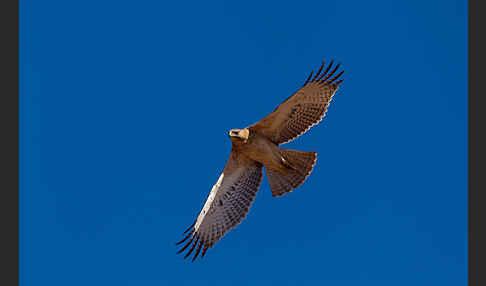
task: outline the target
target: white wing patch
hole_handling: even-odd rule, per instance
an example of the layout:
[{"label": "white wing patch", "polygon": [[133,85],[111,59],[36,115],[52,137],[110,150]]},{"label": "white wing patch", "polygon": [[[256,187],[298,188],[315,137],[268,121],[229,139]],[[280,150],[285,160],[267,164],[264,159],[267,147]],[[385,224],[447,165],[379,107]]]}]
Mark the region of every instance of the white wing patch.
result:
[{"label": "white wing patch", "polygon": [[204,256],[208,248],[212,247],[218,241],[230,230],[238,225],[246,215],[258,191],[262,176],[262,164],[255,162],[246,166],[240,166],[235,170],[231,174],[227,175],[223,172],[212,189],[196,221],[184,233],[188,233],[184,239],[176,244],[180,244],[190,239],[178,253],[182,252],[192,244],[192,245],[185,257],[186,259],[197,246],[192,262],[196,259],[202,248],[201,258]]},{"label": "white wing patch", "polygon": [[[197,230],[200,228],[201,224],[208,213],[213,202],[217,194],[220,189],[224,176],[224,173],[222,173],[219,178],[215,185],[213,186],[209,195],[204,205],[202,210],[199,215],[196,221],[195,228]],[[228,181],[230,180],[232,179],[228,179]]]}]

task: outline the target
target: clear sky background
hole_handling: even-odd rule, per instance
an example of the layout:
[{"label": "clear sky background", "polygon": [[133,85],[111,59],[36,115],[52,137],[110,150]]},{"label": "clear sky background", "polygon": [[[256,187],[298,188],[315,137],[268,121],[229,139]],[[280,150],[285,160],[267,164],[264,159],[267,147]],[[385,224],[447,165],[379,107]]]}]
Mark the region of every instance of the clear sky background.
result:
[{"label": "clear sky background", "polygon": [[[109,1],[105,0],[53,1],[22,0],[20,9],[20,285],[215,285],[467,285],[467,3],[463,1],[172,1]],[[312,69],[318,69],[322,60],[342,61],[345,81],[335,96],[323,121],[286,148],[318,152],[318,162],[312,174],[300,188],[282,198],[272,198],[266,176],[247,218],[205,254],[204,259],[191,263],[176,253],[175,243],[196,217],[223,168],[232,146],[226,132],[232,128],[243,128],[259,120],[300,87]]]}]

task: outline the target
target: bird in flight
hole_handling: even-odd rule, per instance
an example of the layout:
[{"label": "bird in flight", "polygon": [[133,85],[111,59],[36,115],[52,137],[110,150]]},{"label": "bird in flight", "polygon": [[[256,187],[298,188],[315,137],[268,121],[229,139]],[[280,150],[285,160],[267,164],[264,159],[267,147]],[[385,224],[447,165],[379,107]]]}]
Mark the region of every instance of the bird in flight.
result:
[{"label": "bird in flight", "polygon": [[340,77],[345,71],[337,72],[341,64],[333,65],[333,61],[324,69],[324,61],[314,76],[312,71],[301,88],[283,102],[271,113],[255,124],[243,129],[231,129],[228,135],[232,142],[232,149],[223,171],[210,193],[199,215],[192,225],[184,233],[185,237],[176,244],[180,245],[186,242],[177,253],[181,253],[188,249],[185,259],[195,250],[192,262],[196,259],[202,250],[201,257],[230,230],[238,225],[246,215],[258,191],[262,177],[262,169],[265,168],[273,197],[281,196],[300,186],[311,173],[316,162],[317,153],[292,150],[280,148],[279,145],[293,140],[321,121],[325,114],[331,99],[343,81]]}]

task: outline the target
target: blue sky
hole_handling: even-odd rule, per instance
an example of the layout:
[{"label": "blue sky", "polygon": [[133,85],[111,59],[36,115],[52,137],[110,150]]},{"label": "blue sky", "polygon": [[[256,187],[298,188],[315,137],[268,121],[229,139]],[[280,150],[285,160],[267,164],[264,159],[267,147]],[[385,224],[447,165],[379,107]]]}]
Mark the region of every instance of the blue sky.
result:
[{"label": "blue sky", "polygon": [[[467,3],[463,1],[198,1],[44,1],[20,0],[20,285],[462,285],[466,285],[467,255]],[[343,62],[345,80],[333,100],[323,121],[297,140],[282,147],[319,153],[315,169],[303,186],[282,198],[272,198],[266,177],[246,219],[194,264],[176,254],[174,243],[182,238],[182,232],[195,218],[223,168],[231,147],[226,131],[245,127],[259,120],[300,87],[312,69],[317,69],[323,59]]]}]

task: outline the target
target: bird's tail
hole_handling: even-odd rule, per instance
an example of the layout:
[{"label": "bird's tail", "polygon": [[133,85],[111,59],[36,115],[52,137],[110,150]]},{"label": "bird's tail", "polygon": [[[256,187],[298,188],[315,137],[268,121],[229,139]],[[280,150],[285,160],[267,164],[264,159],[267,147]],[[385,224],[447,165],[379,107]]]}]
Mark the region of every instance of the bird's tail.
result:
[{"label": "bird's tail", "polygon": [[301,185],[310,174],[311,173],[316,162],[317,156],[317,152],[308,152],[284,149],[280,149],[280,154],[283,158],[282,162],[287,171],[283,173],[283,172],[267,167],[266,170],[273,197],[281,196],[291,191]]}]

